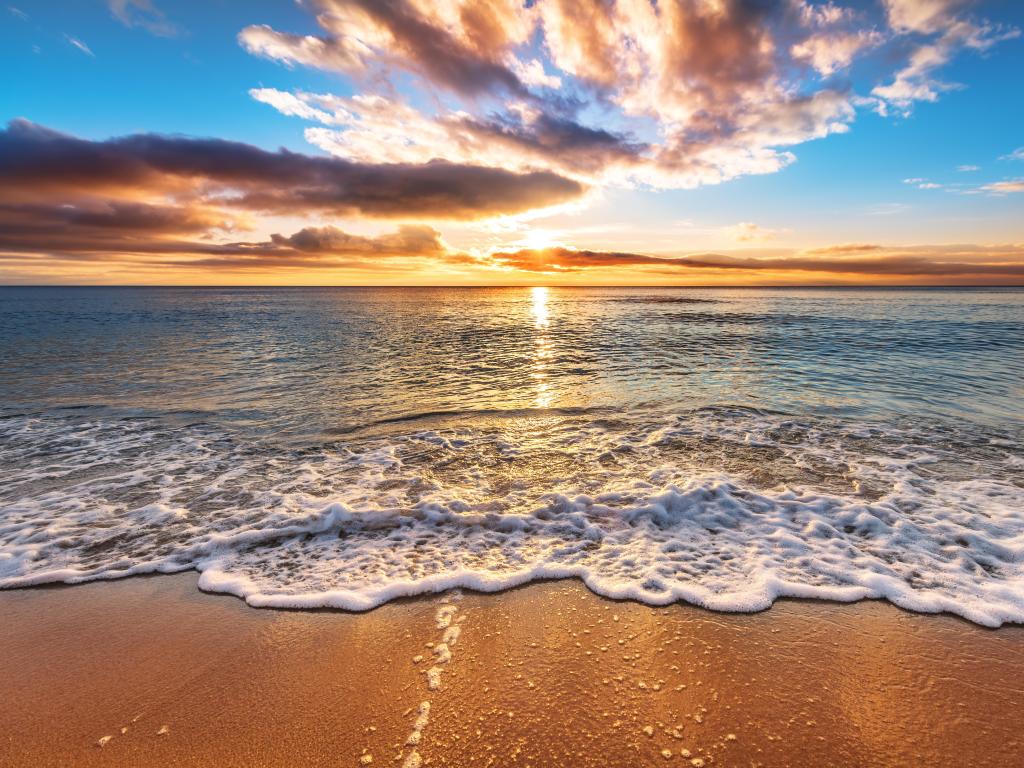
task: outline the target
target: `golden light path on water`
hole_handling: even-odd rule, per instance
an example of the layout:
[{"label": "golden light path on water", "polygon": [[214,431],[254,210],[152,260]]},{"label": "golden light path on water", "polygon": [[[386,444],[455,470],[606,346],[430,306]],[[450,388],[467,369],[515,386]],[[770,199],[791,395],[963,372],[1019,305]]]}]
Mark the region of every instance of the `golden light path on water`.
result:
[{"label": "golden light path on water", "polygon": [[552,343],[547,333],[550,322],[548,306],[548,289],[544,287],[533,287],[532,292],[532,314],[536,331],[534,360],[532,367],[531,376],[536,383],[536,394],[535,401],[536,407],[545,408],[551,405],[553,398],[548,381],[548,366],[553,353]]}]

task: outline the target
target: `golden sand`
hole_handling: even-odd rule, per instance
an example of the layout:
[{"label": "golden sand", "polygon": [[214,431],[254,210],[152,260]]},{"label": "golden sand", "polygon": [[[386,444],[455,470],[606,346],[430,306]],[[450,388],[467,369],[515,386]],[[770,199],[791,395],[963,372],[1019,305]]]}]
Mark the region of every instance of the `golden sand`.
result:
[{"label": "golden sand", "polygon": [[878,601],[848,605],[787,600],[757,615],[717,614],[682,605],[660,608],[600,599],[576,582],[543,583],[496,595],[437,596],[394,602],[367,614],[255,610],[234,598],[198,593],[194,573],[73,586],[0,592],[0,766],[84,766],[457,766],[791,766],[1024,765],[1024,627],[985,630],[953,617],[913,615]]}]

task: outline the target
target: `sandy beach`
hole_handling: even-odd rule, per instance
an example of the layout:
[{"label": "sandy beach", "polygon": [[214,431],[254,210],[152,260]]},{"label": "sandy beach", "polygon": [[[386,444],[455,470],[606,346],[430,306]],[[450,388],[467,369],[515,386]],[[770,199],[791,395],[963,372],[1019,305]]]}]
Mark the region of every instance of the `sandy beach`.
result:
[{"label": "sandy beach", "polygon": [[660,608],[599,598],[574,581],[541,583],[499,594],[438,595],[393,602],[369,613],[257,610],[234,598],[200,593],[193,574],[0,592],[0,721],[4,722],[0,759],[3,766],[270,766],[303,765],[597,766],[660,765],[781,766],[1020,765],[1024,627],[985,630],[952,616],[915,615],[878,601],[850,605],[786,600],[760,615],[718,614],[683,605]]}]

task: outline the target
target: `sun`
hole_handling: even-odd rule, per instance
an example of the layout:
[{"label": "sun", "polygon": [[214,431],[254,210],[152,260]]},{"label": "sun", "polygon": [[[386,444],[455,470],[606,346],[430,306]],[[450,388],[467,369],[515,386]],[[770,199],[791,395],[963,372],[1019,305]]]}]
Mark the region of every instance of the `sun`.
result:
[{"label": "sun", "polygon": [[542,250],[562,245],[556,239],[557,234],[554,230],[538,229],[532,229],[524,234],[522,238],[513,244],[516,248],[534,250]]}]

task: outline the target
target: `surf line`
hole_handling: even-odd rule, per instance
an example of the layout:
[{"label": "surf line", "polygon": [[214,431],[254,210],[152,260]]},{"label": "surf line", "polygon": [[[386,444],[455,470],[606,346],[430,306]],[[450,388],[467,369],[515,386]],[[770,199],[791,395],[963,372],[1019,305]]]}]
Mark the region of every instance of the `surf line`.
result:
[{"label": "surf line", "polygon": [[[461,599],[462,593],[458,590],[452,590],[443,597],[435,614],[436,627],[443,632],[440,641],[431,648],[434,658],[433,665],[425,672],[428,691],[440,691],[442,670],[452,661],[452,648],[457,644],[465,614],[458,614],[458,608],[455,603]],[[430,700],[424,700],[419,706],[413,728],[406,740],[405,745],[411,749],[402,764],[402,768],[420,768],[422,761],[418,748],[422,738],[422,734],[429,722],[431,704]]]}]

